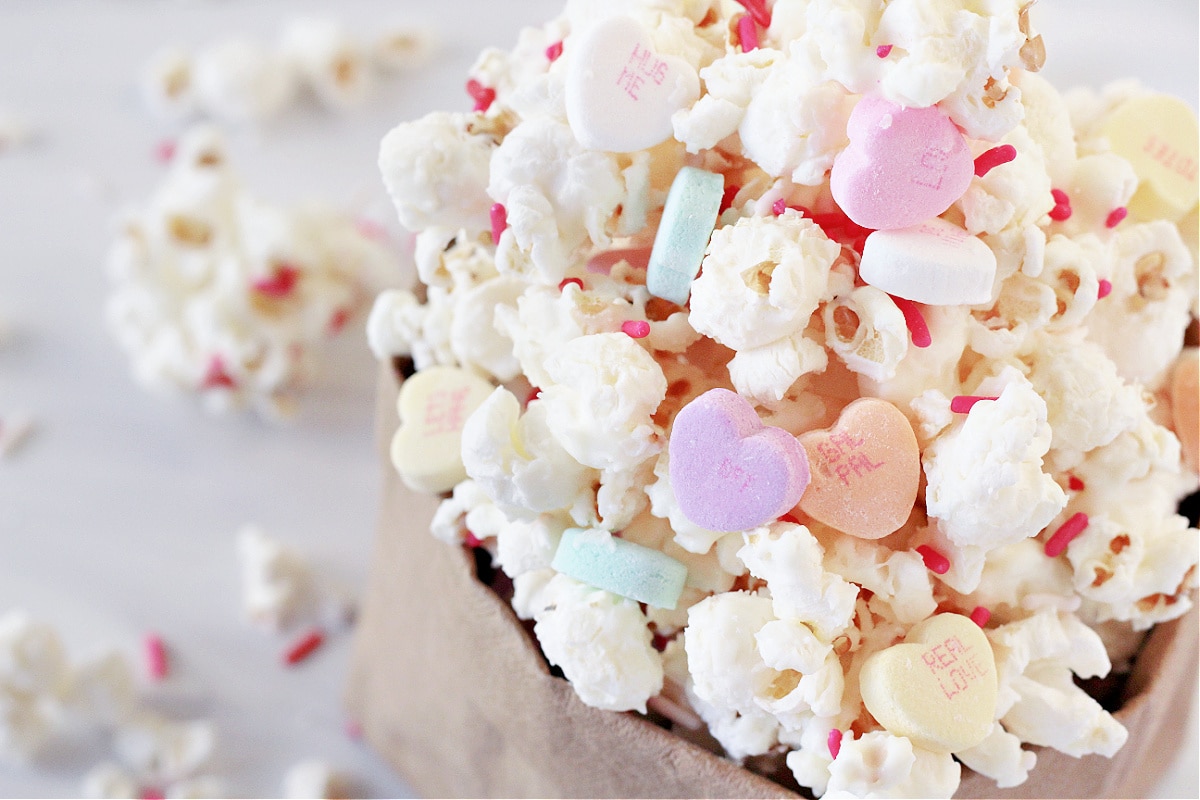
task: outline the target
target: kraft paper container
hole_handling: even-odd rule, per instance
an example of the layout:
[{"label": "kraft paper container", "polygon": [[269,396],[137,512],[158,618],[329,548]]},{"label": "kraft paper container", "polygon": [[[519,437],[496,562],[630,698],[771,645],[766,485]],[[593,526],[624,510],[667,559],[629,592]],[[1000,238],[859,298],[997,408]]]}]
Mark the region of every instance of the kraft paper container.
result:
[{"label": "kraft paper container", "polygon": [[[566,681],[553,675],[538,648],[508,604],[475,577],[475,562],[470,551],[436,541],[427,529],[439,499],[410,492],[399,482],[386,451],[396,425],[397,375],[387,368],[379,381],[378,426],[384,481],[381,515],[368,589],[357,635],[346,701],[367,740],[424,797],[797,797],[795,791],[745,769],[633,713],[606,712],[583,705]],[[1025,785],[1006,790],[965,768],[957,797],[1129,798],[1147,795],[1174,759],[1197,683],[1197,618],[1195,609],[1184,618],[1156,627],[1138,658],[1117,716],[1130,732],[1129,742],[1113,759],[1091,756],[1079,759],[1038,747],[1038,765]],[[778,777],[790,782],[785,768]]]}]

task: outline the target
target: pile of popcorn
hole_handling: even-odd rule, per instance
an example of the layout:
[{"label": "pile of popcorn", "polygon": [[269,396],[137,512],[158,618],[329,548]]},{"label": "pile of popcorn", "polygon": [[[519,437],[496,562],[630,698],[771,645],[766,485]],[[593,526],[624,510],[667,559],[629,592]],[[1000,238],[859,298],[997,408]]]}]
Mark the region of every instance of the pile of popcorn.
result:
[{"label": "pile of popcorn", "polygon": [[425,62],[436,48],[436,39],[430,31],[402,23],[382,26],[369,38],[356,37],[334,18],[298,17],[286,22],[275,45],[266,45],[244,37],[232,37],[212,42],[194,54],[181,47],[167,47],[152,56],[144,68],[140,83],[145,104],[157,117],[167,120],[184,120],[201,116],[232,123],[265,123],[277,117],[307,92],[323,106],[334,111],[357,107],[369,98],[385,75],[410,71]]},{"label": "pile of popcorn", "polygon": [[106,263],[113,288],[106,309],[109,328],[130,358],[135,379],[146,388],[199,393],[210,410],[250,407],[269,417],[288,416],[315,370],[318,345],[339,333],[393,275],[399,258],[388,243],[347,216],[321,206],[278,207],[256,197],[245,188],[229,161],[222,134],[211,127],[198,127],[179,140],[167,177],[144,208],[126,211],[120,220]]},{"label": "pile of popcorn", "polygon": [[[1008,788],[1027,780],[1038,744],[1075,756],[1116,753],[1128,736],[1121,724],[1073,680],[1127,670],[1147,629],[1193,607],[1199,535],[1175,509],[1197,486],[1196,421],[1172,412],[1195,396],[1195,349],[1182,349],[1197,297],[1194,140],[1189,198],[1165,202],[1128,158],[1114,151],[1107,126],[1129,103],[1162,99],[1133,83],[1064,96],[1036,74],[1046,53],[1024,0],[775,0],[570,0],[559,19],[523,31],[513,51],[485,50],[470,73],[475,112],[437,112],[397,127],[383,139],[379,164],[403,225],[415,232],[420,292],[385,291],[373,307],[367,331],[377,357],[410,356],[419,372],[401,389],[401,429],[426,424],[428,440],[409,435],[393,453],[406,484],[445,495],[431,532],[448,543],[484,547],[514,583],[513,607],[587,705],[667,716],[681,732],[701,720],[731,759],[782,753],[797,782],[824,797],[951,797],[964,764]],[[763,426],[856,448],[877,432],[847,428],[851,402],[893,406],[914,438],[912,497],[884,536],[834,524],[799,500],[742,529],[713,529],[686,508],[678,481],[682,409],[701,408],[716,389],[750,407]],[[846,129],[863,98],[892,104],[880,131],[914,109],[934,109],[958,131],[975,171],[919,231],[920,259],[935,261],[938,236],[987,263],[984,300],[920,302],[864,278],[872,247],[901,247],[834,198],[830,172],[855,146]],[[962,658],[990,689],[978,734],[962,742],[944,723],[899,721],[868,694],[888,686],[902,705],[944,702],[905,688],[882,657],[938,624],[956,632],[925,655],[953,662],[963,623],[984,643]],[[686,167],[720,177],[701,264],[680,301],[652,292],[658,252],[694,234],[695,216],[671,208]],[[893,484],[872,485],[870,453],[841,507],[893,502]],[[663,595],[647,551],[683,566],[682,585]],[[593,584],[564,544],[570,539],[606,563]],[[838,485],[808,451],[812,484]],[[417,476],[422,461],[445,459],[456,462]],[[418,403],[402,394],[425,373]]]}]

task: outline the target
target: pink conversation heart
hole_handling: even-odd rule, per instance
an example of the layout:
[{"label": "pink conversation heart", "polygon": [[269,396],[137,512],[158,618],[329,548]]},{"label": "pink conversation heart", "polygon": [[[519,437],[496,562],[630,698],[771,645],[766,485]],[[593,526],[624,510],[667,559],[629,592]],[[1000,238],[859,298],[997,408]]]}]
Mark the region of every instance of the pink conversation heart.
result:
[{"label": "pink conversation heart", "polygon": [[830,177],[830,188],[835,201],[856,224],[876,231],[910,227],[941,214],[966,191],[974,174],[974,163],[964,138],[952,121],[936,107],[907,108],[878,97],[864,97],[854,108],[847,125],[849,146],[835,158]]},{"label": "pink conversation heart", "polygon": [[791,434],[779,428],[763,425],[751,405],[736,393],[723,389],[712,389],[699,396],[679,411],[675,418],[669,442],[670,478],[678,505],[686,517],[695,524],[713,531],[738,531],[751,529],[774,519],[790,510],[799,500],[809,482],[809,467],[805,449]]}]

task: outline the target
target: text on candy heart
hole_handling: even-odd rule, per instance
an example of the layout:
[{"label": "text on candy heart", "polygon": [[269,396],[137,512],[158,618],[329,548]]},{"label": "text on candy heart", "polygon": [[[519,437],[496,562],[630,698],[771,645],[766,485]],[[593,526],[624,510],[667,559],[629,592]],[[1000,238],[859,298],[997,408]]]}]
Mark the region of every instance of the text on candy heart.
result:
[{"label": "text on candy heart", "polygon": [[958,636],[948,636],[942,642],[929,646],[921,655],[922,662],[936,679],[940,688],[948,701],[970,688],[972,684],[987,676],[988,672],[978,661],[972,647],[964,645]]},{"label": "text on candy heart", "polygon": [[421,433],[425,438],[460,431],[465,421],[466,400],[471,388],[465,386],[454,389],[439,389],[432,392],[427,397],[422,417]]},{"label": "text on candy heart", "polygon": [[622,88],[631,99],[636,101],[640,100],[639,92],[645,81],[649,80],[661,86],[668,74],[668,63],[635,42],[615,83]]},{"label": "text on candy heart", "polygon": [[858,479],[884,466],[886,462],[874,462],[862,448],[867,443],[863,438],[844,431],[836,431],[830,435],[827,441],[819,442],[816,446],[819,461],[815,467],[825,475],[837,477],[843,485],[850,486],[853,479]]},{"label": "text on candy heart", "polygon": [[1163,167],[1190,181],[1196,181],[1198,176],[1198,168],[1195,160],[1183,154],[1170,143],[1151,133],[1146,137],[1142,150]]}]

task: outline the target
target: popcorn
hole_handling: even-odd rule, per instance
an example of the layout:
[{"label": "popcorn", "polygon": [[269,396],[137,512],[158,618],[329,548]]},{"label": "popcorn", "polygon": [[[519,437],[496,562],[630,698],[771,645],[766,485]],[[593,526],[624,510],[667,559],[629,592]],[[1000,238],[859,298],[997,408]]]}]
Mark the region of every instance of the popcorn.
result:
[{"label": "popcorn", "polygon": [[[262,123],[278,115],[291,101],[298,87],[297,76],[284,58],[247,39],[229,39],[214,43],[197,54],[193,65],[191,82],[195,88],[196,101],[218,119],[239,123]],[[169,85],[180,83],[178,64],[174,64],[165,76]]]},{"label": "popcorn", "polygon": [[113,286],[106,313],[109,328],[130,357],[135,380],[150,389],[200,392],[208,408],[216,411],[252,405],[271,417],[289,415],[316,365],[311,351],[318,342],[339,332],[372,291],[385,282],[395,267],[395,257],[382,245],[359,232],[350,219],[321,208],[284,209],[261,202],[242,189],[225,153],[220,134],[204,127],[183,138],[172,171],[144,209],[127,211],[108,254],[108,269]]},{"label": "popcorn", "polygon": [[315,17],[300,17],[287,21],[280,36],[280,50],[323,103],[331,108],[345,108],[360,105],[370,93],[372,76],[368,68],[368,59],[364,47],[335,20]]},{"label": "popcorn", "polygon": [[243,611],[251,623],[268,631],[281,632],[307,620],[326,618],[336,624],[343,624],[353,616],[353,603],[342,591],[320,579],[308,561],[293,549],[267,535],[256,526],[246,525],[237,536],[237,552],[241,567]]},{"label": "popcorn", "polygon": [[[513,50],[485,50],[470,71],[473,114],[436,112],[387,134],[379,162],[401,222],[416,233],[416,263],[424,291],[381,294],[367,327],[377,357],[409,356],[418,368],[455,363],[499,385],[465,423],[461,451],[468,476],[437,509],[433,535],[486,553],[513,581],[512,605],[587,705],[664,716],[689,737],[713,736],[731,759],[785,764],[818,797],[950,797],[964,764],[1005,787],[1021,785],[1037,765],[1032,743],[1075,755],[1116,752],[1126,733],[1074,680],[1126,669],[1144,629],[1190,609],[1197,590],[1198,537],[1174,511],[1196,478],[1184,465],[1163,399],[1196,298],[1194,220],[1143,219],[1134,200],[1146,178],[1101,135],[1116,108],[1145,90],[1116,86],[1101,97],[1063,96],[1036,74],[1046,54],[1023,0],[778,1],[768,5],[680,0],[623,0],[615,5],[570,0],[559,18],[522,32]],[[668,444],[692,436],[676,415],[714,387],[737,393],[766,424],[800,438],[829,428],[859,398],[894,405],[912,427],[926,478],[912,503],[882,478],[850,492],[814,457],[804,477],[852,504],[868,497],[896,513],[892,533],[868,541],[839,513],[815,520],[804,500],[753,529],[719,533],[672,480]],[[968,186],[943,198],[946,152],[893,135],[884,149],[856,140],[852,157],[899,181],[899,161],[929,179],[889,198],[918,205],[937,194],[943,224],[964,232],[989,268],[981,303],[928,305],[883,291],[859,262],[870,235],[829,182],[830,166],[847,158],[849,117],[863,99],[915,109],[934,107]],[[869,711],[863,700],[863,666],[939,614],[949,630],[987,636],[1000,678],[997,708],[977,715],[973,745],[953,754],[926,750]],[[614,18],[671,73],[701,78],[695,101],[648,100],[630,135],[670,117],[670,136],[650,147],[615,153],[627,140],[576,107],[586,69],[620,86],[620,58],[579,63],[591,35]],[[659,552],[687,568],[674,609],[640,605],[559,573],[555,554],[568,527]],[[667,259],[648,254],[688,211],[664,205],[683,167],[704,172],[709,203],[723,191],[698,275],[677,292],[662,290]],[[741,444],[702,465],[746,480],[712,502],[746,508],[768,468],[746,423]],[[216,230],[197,199],[179,214]],[[757,48],[737,30],[743,14],[756,23]],[[603,109],[620,123],[623,99]]]},{"label": "popcorn", "polygon": [[282,798],[325,798],[331,799],[354,796],[352,781],[348,775],[327,763],[319,760],[307,760],[296,763],[289,768],[283,779]]}]

